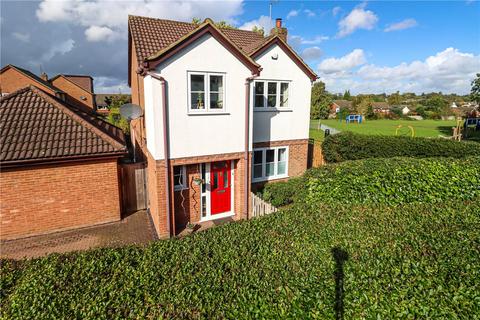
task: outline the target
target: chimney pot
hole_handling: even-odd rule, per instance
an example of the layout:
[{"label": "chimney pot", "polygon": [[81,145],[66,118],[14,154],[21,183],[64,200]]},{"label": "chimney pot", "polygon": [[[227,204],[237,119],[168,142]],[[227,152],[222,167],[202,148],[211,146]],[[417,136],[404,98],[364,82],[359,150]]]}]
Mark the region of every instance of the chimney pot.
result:
[{"label": "chimney pot", "polygon": [[282,26],[282,20],[281,18],[277,18],[276,21],[276,28],[281,28]]},{"label": "chimney pot", "polygon": [[42,72],[40,76],[42,80],[47,81],[48,81],[48,75],[44,72]]}]

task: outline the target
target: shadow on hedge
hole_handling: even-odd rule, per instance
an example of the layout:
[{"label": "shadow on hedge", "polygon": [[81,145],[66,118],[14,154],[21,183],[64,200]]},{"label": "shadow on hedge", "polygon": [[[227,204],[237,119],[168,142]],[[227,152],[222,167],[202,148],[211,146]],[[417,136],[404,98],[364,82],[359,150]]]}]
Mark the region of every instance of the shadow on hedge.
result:
[{"label": "shadow on hedge", "polygon": [[332,255],[336,265],[334,274],[335,282],[335,303],[334,307],[335,313],[335,319],[340,320],[344,320],[344,284],[343,286],[344,278],[344,264],[348,259],[348,253],[344,250],[340,248],[336,247],[332,249]]}]

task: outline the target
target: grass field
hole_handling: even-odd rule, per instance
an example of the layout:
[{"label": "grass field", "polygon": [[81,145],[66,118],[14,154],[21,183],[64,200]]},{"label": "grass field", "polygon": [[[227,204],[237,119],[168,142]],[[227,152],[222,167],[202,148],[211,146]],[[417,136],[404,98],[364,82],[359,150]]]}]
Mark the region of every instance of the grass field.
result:
[{"label": "grass field", "polygon": [[[340,122],[336,119],[331,119],[327,120],[320,120],[321,124],[322,124],[332,127],[341,131],[350,131],[362,134],[395,135],[397,126],[402,125],[405,127],[412,126],[415,132],[415,136],[420,137],[425,137],[452,136],[452,129],[450,129],[456,125],[456,120],[442,121],[444,120],[423,120],[419,121],[411,120],[367,120],[361,124],[346,124],[345,121]],[[311,120],[311,128],[317,128],[319,120]],[[405,135],[410,131],[403,127],[399,132]],[[315,138],[311,132],[316,130],[310,130],[310,138]]]}]

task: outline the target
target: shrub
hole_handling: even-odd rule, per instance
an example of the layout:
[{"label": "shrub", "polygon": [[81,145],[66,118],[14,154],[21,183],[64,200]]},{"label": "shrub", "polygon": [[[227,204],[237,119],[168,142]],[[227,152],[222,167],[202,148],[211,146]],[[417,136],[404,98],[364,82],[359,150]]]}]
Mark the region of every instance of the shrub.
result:
[{"label": "shrub", "polygon": [[471,200],[476,197],[480,197],[480,157],[473,157],[465,159],[433,158],[425,159],[400,158],[380,159],[370,159],[346,162],[315,169],[310,172],[307,184],[309,189],[308,200],[312,203],[349,203],[362,204],[379,203],[393,205],[405,203],[436,203],[453,199]]},{"label": "shrub", "polygon": [[480,155],[480,145],[467,142],[461,142],[443,139],[416,138],[397,136],[363,135],[350,132],[342,132],[340,133],[326,137],[322,145],[323,153],[324,157],[327,162],[339,162],[347,160],[355,160],[369,158],[387,158],[400,156],[411,157],[447,157],[462,158],[470,156]]},{"label": "shrub", "polygon": [[480,314],[480,264],[478,247],[479,203],[456,201],[438,205],[406,205],[396,208],[386,206],[368,207],[337,205],[320,205],[315,208],[295,205],[285,211],[249,221],[227,224],[178,240],[157,241],[145,247],[127,247],[49,256],[16,266],[6,263],[1,264],[1,284],[0,319],[244,319],[336,319],[340,312],[338,305],[344,305],[344,319],[472,319]]},{"label": "shrub", "polygon": [[307,191],[304,187],[304,179],[300,177],[301,178],[292,178],[288,181],[280,182],[269,183],[265,185],[262,195],[263,199],[271,203],[273,206],[278,207],[284,206],[294,202],[301,192],[302,191]]}]

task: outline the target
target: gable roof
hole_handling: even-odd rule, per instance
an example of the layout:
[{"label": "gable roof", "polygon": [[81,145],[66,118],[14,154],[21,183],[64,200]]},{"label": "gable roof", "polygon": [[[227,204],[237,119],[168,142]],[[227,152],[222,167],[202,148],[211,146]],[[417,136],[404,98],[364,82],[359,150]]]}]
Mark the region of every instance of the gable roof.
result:
[{"label": "gable roof", "polygon": [[[274,44],[279,44],[287,53],[299,66],[303,70],[313,79],[317,78],[316,74],[310,69],[288,44],[287,44],[276,35],[265,37],[258,33],[253,31],[216,27],[212,20],[207,19],[201,24],[197,24],[168,20],[136,16],[129,16],[129,41],[133,41],[137,60],[136,62],[131,62],[131,54],[129,54],[129,73],[131,69],[131,63],[135,63],[142,67],[152,61],[159,59],[163,60],[171,56],[178,51],[177,49],[190,43],[208,31],[219,40],[224,40],[222,44],[230,48],[233,53],[240,53],[239,58],[243,58],[247,64],[258,69],[260,67],[253,58]],[[151,63],[150,67],[154,67],[156,63]]]},{"label": "gable roof", "polygon": [[3,166],[39,163],[51,161],[67,161],[81,158],[118,157],[126,154],[125,137],[120,129],[103,121],[98,118],[78,110],[58,99],[33,86],[29,86],[0,98],[0,125],[2,132],[0,139],[0,160]]},{"label": "gable roof", "polygon": [[55,92],[63,92],[54,86],[48,81],[43,80],[43,79],[31,72],[27,70],[11,64],[9,64],[5,66],[0,70],[0,74],[10,68],[14,69],[28,77],[42,85],[46,86],[47,87]]},{"label": "gable roof", "polygon": [[352,108],[353,104],[352,101],[347,100],[343,100],[339,99],[341,100],[335,100],[332,102],[341,108]]},{"label": "gable roof", "polygon": [[74,84],[84,90],[90,93],[93,93],[93,79],[91,76],[85,75],[75,75],[59,74],[49,80],[51,82],[60,77],[62,77],[68,81]]}]

